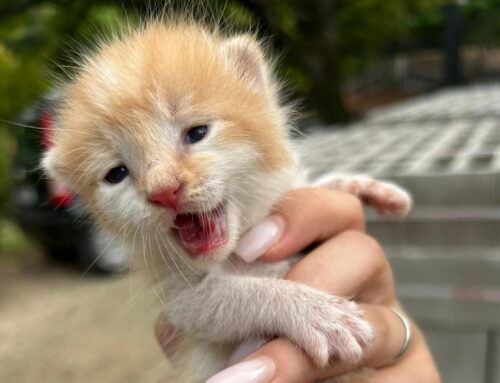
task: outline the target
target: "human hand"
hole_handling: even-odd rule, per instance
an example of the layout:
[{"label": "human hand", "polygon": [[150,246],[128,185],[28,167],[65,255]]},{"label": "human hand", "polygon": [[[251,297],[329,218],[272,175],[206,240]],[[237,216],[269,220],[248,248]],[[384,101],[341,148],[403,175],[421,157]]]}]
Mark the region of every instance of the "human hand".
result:
[{"label": "human hand", "polygon": [[[287,194],[269,219],[252,229],[241,239],[236,251],[245,260],[252,261],[258,258],[268,261],[276,261],[297,253],[312,243],[321,243],[291,269],[286,278],[344,297],[352,297],[360,304],[366,320],[372,325],[374,332],[374,343],[366,349],[361,363],[357,367],[333,360],[327,368],[317,368],[301,350],[284,338],[279,338],[266,344],[243,344],[233,357],[234,362],[245,359],[209,379],[209,383],[268,383],[306,383],[338,376],[361,366],[375,368],[372,374],[363,377],[363,382],[424,382],[431,383],[440,381],[430,353],[419,330],[413,325],[414,336],[404,355],[396,361],[405,339],[405,326],[392,309],[401,309],[396,299],[391,269],[380,246],[371,238],[364,233],[364,220],[362,207],[358,199],[347,194],[319,188],[294,190]],[[158,322],[157,329],[158,337],[167,354],[173,352],[179,334],[163,320]]]}]

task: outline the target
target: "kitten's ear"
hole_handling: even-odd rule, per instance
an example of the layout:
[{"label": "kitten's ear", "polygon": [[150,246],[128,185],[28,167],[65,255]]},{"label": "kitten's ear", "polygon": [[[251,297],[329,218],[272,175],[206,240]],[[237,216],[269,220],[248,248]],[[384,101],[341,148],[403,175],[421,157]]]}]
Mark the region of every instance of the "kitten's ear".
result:
[{"label": "kitten's ear", "polygon": [[265,90],[269,88],[269,69],[261,47],[257,40],[252,35],[239,35],[225,40],[222,44],[223,53],[230,67],[234,69],[242,80],[259,87]]}]

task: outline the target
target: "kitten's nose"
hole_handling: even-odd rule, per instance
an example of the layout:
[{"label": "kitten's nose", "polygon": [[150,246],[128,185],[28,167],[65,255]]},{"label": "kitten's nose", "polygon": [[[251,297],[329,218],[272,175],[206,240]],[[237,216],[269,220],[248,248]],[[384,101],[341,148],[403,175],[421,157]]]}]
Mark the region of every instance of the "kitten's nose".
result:
[{"label": "kitten's nose", "polygon": [[152,204],[165,207],[166,208],[170,208],[176,210],[178,205],[178,201],[182,190],[182,184],[178,183],[177,184],[161,188],[154,192],[149,195],[148,199]]}]

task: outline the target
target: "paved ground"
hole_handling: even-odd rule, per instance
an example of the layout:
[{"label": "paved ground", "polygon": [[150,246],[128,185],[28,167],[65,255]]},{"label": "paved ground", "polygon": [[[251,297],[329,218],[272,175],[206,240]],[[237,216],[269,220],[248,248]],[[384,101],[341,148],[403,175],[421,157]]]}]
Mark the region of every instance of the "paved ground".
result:
[{"label": "paved ground", "polygon": [[144,382],[155,367],[164,360],[153,336],[153,321],[159,309],[151,295],[146,293],[148,289],[138,276],[133,275],[113,278],[84,275],[78,270],[52,263],[36,253],[20,256],[0,255],[0,383],[113,383]]}]

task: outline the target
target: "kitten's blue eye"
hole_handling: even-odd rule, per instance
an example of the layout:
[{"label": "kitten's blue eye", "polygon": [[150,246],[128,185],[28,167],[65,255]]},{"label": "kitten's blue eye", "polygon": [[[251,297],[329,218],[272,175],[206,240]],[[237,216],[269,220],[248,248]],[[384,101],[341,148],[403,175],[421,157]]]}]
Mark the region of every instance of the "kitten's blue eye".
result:
[{"label": "kitten's blue eye", "polygon": [[129,174],[129,169],[125,166],[122,165],[117,167],[113,168],[106,174],[105,179],[108,183],[115,184],[119,183],[125,179]]},{"label": "kitten's blue eye", "polygon": [[187,131],[185,139],[187,144],[194,144],[202,140],[206,135],[208,131],[208,126],[206,125],[199,125],[201,126],[196,126],[191,128]]}]

